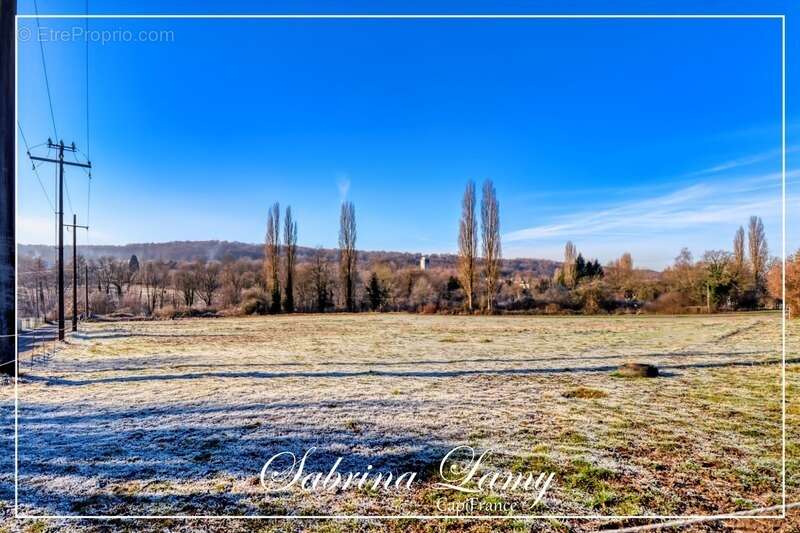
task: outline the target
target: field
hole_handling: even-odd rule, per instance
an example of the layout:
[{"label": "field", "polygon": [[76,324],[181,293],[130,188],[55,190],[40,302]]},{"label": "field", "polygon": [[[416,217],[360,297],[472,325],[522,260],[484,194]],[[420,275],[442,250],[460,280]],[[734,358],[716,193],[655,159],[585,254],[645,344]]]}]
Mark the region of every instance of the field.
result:
[{"label": "field", "polygon": [[[512,471],[553,471],[556,477],[543,502],[532,508],[530,495],[481,495],[482,504],[513,504],[516,514],[684,515],[729,513],[781,503],[781,354],[780,315],[772,313],[701,316],[460,317],[393,314],[344,314],[132,322],[89,323],[52,358],[23,363],[24,376],[19,386],[19,510],[29,514],[125,514],[328,515],[445,514],[437,507],[465,497],[433,486],[439,461],[449,449],[462,445],[493,450],[494,466]],[[341,471],[363,471],[369,463],[377,469],[421,472],[421,482],[408,495],[370,490],[314,493],[292,490],[267,496],[257,479],[266,459],[286,449],[300,455],[312,446],[317,448],[306,469],[326,472],[336,457],[343,457]],[[798,499],[799,418],[798,324],[788,325],[787,489],[790,502]],[[620,377],[613,371],[625,361],[656,363],[663,376],[653,379]],[[552,519],[539,524],[550,530],[587,529],[637,522]],[[189,522],[190,527],[227,529],[286,527],[286,523],[233,521]],[[13,501],[13,452],[3,453],[2,500]],[[452,520],[451,528],[522,527],[519,521],[472,522]],[[13,387],[6,385],[3,427],[13,427]],[[397,529],[433,527],[432,523],[405,520],[385,523]],[[354,523],[316,522],[318,528],[350,530]],[[72,521],[61,525],[78,530],[91,524]],[[6,451],[14,443],[7,432]],[[28,519],[28,527],[44,525]]]}]

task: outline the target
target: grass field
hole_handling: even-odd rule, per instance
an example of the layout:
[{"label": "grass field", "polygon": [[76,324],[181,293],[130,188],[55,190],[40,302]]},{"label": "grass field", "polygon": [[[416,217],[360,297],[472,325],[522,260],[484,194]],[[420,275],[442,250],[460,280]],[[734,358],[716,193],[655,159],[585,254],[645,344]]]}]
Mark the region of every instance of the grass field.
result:
[{"label": "grass field", "polygon": [[[20,510],[32,514],[441,514],[436,503],[464,498],[433,486],[436,477],[424,478],[410,496],[365,490],[318,494],[296,491],[266,496],[257,479],[264,462],[274,453],[318,448],[309,468],[326,471],[335,457],[343,456],[342,471],[363,470],[367,464],[395,471],[413,470],[431,474],[446,451],[461,444],[494,451],[495,465],[513,471],[550,470],[556,475],[543,503],[531,510],[529,497],[516,494],[483,496],[485,504],[506,500],[523,514],[685,515],[726,513],[775,505],[781,502],[781,339],[778,313],[701,316],[462,317],[391,314],[346,314],[87,324],[51,359],[24,365],[19,391]],[[800,422],[798,346],[799,325],[788,325],[787,490],[797,497]],[[663,375],[654,379],[617,377],[613,370],[625,361],[656,363]],[[3,454],[3,500],[13,501],[13,454]],[[596,529],[603,522],[551,520],[540,523],[545,529]],[[280,527],[274,522],[229,521],[197,526],[248,529]],[[450,522],[452,528],[522,527],[521,521]],[[388,526],[398,529],[435,527],[433,522],[391,521]],[[319,528],[350,530],[351,522],[316,523]],[[12,396],[3,412],[5,428],[13,426]]]}]

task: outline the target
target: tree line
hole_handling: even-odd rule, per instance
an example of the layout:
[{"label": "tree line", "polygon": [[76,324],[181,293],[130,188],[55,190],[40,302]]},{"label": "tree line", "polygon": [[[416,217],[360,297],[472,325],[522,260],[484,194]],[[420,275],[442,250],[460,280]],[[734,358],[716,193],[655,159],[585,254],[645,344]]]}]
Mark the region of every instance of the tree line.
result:
[{"label": "tree line", "polygon": [[[687,248],[680,251],[672,265],[660,272],[636,268],[630,252],[602,266],[597,259],[584,257],[571,240],[565,244],[562,262],[548,275],[520,272],[503,260],[500,238],[500,208],[494,183],[486,179],[478,196],[475,184],[468,180],[463,194],[457,240],[458,259],[454,266],[411,267],[388,258],[359,261],[355,204],[341,203],[337,250],[317,249],[300,263],[297,258],[298,224],[289,205],[282,212],[279,203],[272,204],[267,215],[263,259],[223,257],[220,261],[139,260],[134,254],[128,261],[109,257],[87,260],[79,256],[78,273],[88,272],[89,296],[88,309],[90,313],[171,317],[203,315],[349,311],[406,311],[428,313],[519,313],[710,312],[724,310],[771,308],[781,303],[781,263],[769,255],[763,222],[755,215],[733,235],[731,250],[707,250],[696,260]],[[20,309],[27,316],[53,316],[55,305],[55,272],[40,258],[21,258]],[[787,263],[787,305],[798,310],[798,265],[799,255],[794,255]],[[80,313],[87,309],[83,290],[78,291]]]}]

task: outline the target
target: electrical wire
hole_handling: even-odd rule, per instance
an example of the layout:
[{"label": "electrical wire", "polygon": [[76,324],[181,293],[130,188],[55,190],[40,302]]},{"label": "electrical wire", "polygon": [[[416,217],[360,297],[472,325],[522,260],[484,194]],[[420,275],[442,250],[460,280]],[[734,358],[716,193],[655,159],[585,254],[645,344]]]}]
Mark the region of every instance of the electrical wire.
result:
[{"label": "electrical wire", "polygon": [[[55,212],[55,207],[48,194],[39,174],[38,169],[35,164],[32,164],[32,169],[36,177],[52,211]],[[28,144],[27,140],[25,136],[20,123],[18,121],[18,128],[27,152],[29,156],[31,149]]]},{"label": "electrical wire", "polygon": [[66,196],[70,210],[75,215],[75,211],[72,205],[70,194],[69,190],[68,181],[67,179],[64,179],[64,184],[66,195]]},{"label": "electrical wire", "polygon": [[[90,86],[89,81],[90,77],[89,72],[89,39],[85,39],[85,77],[86,99],[86,145],[87,151],[86,158],[87,162],[91,163],[90,134]],[[89,229],[91,226],[91,194],[92,176],[91,169],[88,169],[87,202],[86,242],[87,246],[90,244]],[[89,25],[89,0],[85,0],[85,35],[88,35]]]},{"label": "electrical wire", "polygon": [[[90,145],[90,123],[89,116],[90,118],[89,68],[89,39],[85,39],[85,79],[86,101],[86,140],[87,154],[91,154]],[[85,21],[85,31],[84,35],[88,35],[89,23],[89,0],[86,0],[85,5],[85,12],[86,16]],[[91,160],[87,155],[87,160],[91,162]]]},{"label": "electrical wire", "polygon": [[[39,43],[46,88],[48,98],[50,113],[55,139],[54,140],[58,141],[58,136],[55,118],[49,81],[46,64],[44,49],[42,39],[37,39]],[[37,30],[38,34],[41,34],[41,30],[39,18],[38,5],[36,0],[34,0],[34,6],[36,17]]]}]

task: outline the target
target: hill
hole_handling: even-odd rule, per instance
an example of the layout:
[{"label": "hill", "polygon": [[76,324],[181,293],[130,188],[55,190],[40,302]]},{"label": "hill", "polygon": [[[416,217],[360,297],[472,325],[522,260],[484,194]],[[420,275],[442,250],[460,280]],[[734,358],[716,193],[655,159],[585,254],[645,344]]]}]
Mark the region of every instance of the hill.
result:
[{"label": "hill", "polygon": [[[78,253],[92,260],[107,256],[126,260],[135,254],[139,260],[187,261],[235,259],[246,258],[259,260],[263,258],[263,245],[250,243],[210,240],[212,241],[175,241],[159,243],[136,243],[121,245],[99,245],[81,246]],[[422,254],[390,251],[359,251],[359,264],[364,267],[381,262],[392,263],[395,268],[417,267]],[[518,258],[503,260],[503,270],[507,273],[524,273],[545,276],[551,276],[560,263],[544,259]],[[18,248],[21,257],[41,257],[51,263],[54,256],[53,246],[43,245],[20,244]],[[457,256],[453,254],[428,254],[431,269],[455,269],[457,264]],[[297,251],[298,263],[309,262],[318,249],[300,246]],[[333,260],[338,252],[334,249],[323,249],[324,253]],[[71,247],[66,247],[65,257],[71,257]]]}]

